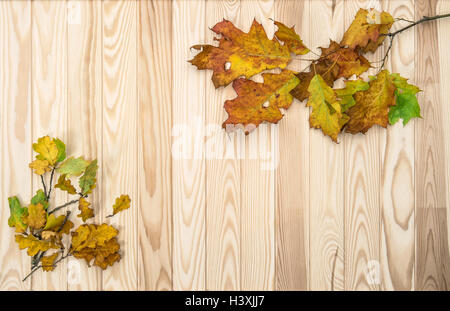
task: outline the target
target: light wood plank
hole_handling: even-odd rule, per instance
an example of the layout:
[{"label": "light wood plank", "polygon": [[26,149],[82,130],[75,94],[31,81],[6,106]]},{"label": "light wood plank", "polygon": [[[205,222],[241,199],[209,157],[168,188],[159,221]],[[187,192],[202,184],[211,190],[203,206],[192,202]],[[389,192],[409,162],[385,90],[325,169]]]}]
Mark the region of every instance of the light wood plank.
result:
[{"label": "light wood plank", "polygon": [[[415,120],[411,120],[404,128],[401,121],[386,130],[386,141],[380,143],[380,148],[384,148],[383,167],[381,180],[382,184],[381,208],[380,269],[382,276],[382,290],[414,290],[414,277],[415,235],[414,230],[415,226],[414,201],[415,196],[414,181],[414,126]],[[410,79],[410,83],[414,83],[414,56],[415,38],[414,31],[408,31],[398,36],[395,40],[385,67],[392,72],[399,73],[403,76]],[[414,21],[414,0],[401,0],[399,1],[383,1],[382,8],[396,18],[403,18]],[[391,32],[406,26],[407,22],[398,21],[392,26]]]},{"label": "light wood plank", "polygon": [[103,135],[103,169],[102,200],[106,210],[110,212],[115,199],[122,194],[128,194],[131,199],[131,209],[112,218],[109,222],[120,230],[120,237],[122,257],[120,263],[113,266],[103,272],[103,290],[137,290],[137,264],[138,260],[137,225],[137,219],[140,203],[137,197],[137,154],[138,150],[137,129],[138,113],[137,80],[137,1],[103,1]]},{"label": "light wood plank", "polygon": [[[309,111],[304,104],[295,100],[279,124],[279,145],[280,151],[279,164],[276,175],[276,268],[276,290],[307,290],[308,286],[309,246],[309,160]],[[311,45],[309,28],[310,22],[310,1],[303,1],[287,0],[275,2],[276,7],[275,20],[280,21],[290,27],[295,25],[295,29],[307,46]],[[300,71],[308,64],[298,59],[313,57],[311,53],[304,56],[295,56],[290,66],[293,70]]]},{"label": "light wood plank", "polygon": [[25,251],[20,251],[14,240],[14,229],[7,226],[7,222],[10,215],[7,201],[9,196],[17,195],[23,205],[27,204],[32,195],[31,178],[31,170],[27,167],[31,160],[31,127],[32,123],[31,104],[31,1],[1,1],[0,6],[0,65],[0,137],[1,141],[0,148],[0,177],[2,181],[0,189],[0,200],[1,204],[0,217],[2,242],[0,248],[0,264],[2,268],[0,275],[0,290],[28,290],[31,285],[30,280],[23,282],[21,281],[30,270],[30,260]]},{"label": "light wood plank", "polygon": [[[345,158],[344,162],[345,180],[344,184],[345,190],[345,272],[345,290],[379,290],[380,286],[379,259],[380,219],[380,205],[381,155],[380,140],[385,141],[386,129],[374,125],[365,135],[361,134],[352,135],[347,133],[344,138]],[[345,1],[345,13],[344,22],[347,30],[359,8],[381,10],[381,1]],[[380,46],[375,53],[366,55],[369,61],[378,61],[384,54],[384,48]],[[369,70],[368,74],[375,74],[379,71],[375,68]]]},{"label": "light wood plank", "polygon": [[[421,104],[423,119],[415,123],[415,174],[416,196],[416,259],[415,282],[417,290],[448,290],[450,282],[450,265],[447,220],[447,194],[446,168],[445,141],[443,117],[445,102],[440,96],[439,87],[447,87],[440,82],[440,69],[437,25],[435,21],[415,27],[416,43],[416,55],[415,59],[416,77],[416,82],[423,92],[419,93],[418,99]],[[436,14],[437,1],[415,0],[415,16],[431,16]]]},{"label": "light wood plank", "polygon": [[[67,1],[32,1],[32,8],[32,132],[32,141],[35,142],[39,138],[46,135],[59,138],[63,141],[67,141],[68,115],[67,96]],[[67,290],[67,262],[63,260],[51,274],[40,270],[32,275],[32,288],[42,290]],[[54,206],[67,202],[68,196],[63,193],[54,191],[49,205]],[[40,178],[33,173],[33,193],[42,188]],[[56,215],[65,213],[65,209]]]},{"label": "light wood plank", "polygon": [[173,113],[172,168],[173,232],[173,286],[175,290],[204,290],[206,286],[205,211],[205,181],[204,138],[202,129],[205,119],[205,72],[200,72],[187,61],[195,55],[190,49],[191,46],[205,42],[205,33],[207,29],[205,23],[205,1],[178,0],[173,2],[172,27],[173,67],[172,109]]},{"label": "light wood plank", "polygon": [[[277,137],[279,128],[273,125],[261,124],[255,131],[243,138],[238,139],[245,147],[245,157],[241,164],[241,229],[241,290],[273,290],[275,285],[275,171],[277,167],[279,142]],[[262,24],[269,38],[273,38],[274,28],[273,22],[269,18],[274,19],[275,13],[274,0],[263,1],[243,0],[241,4],[241,15],[237,27],[247,32],[250,28],[254,18]],[[262,82],[262,77],[255,77],[256,82]]]},{"label": "light wood plank", "polygon": [[[225,100],[235,98],[236,94],[230,85],[225,88],[216,89],[210,79],[211,72],[208,72],[205,84],[207,102],[206,109],[206,141],[205,145],[206,167],[206,241],[207,259],[206,264],[207,290],[239,290],[240,286],[240,171],[240,163],[236,155],[236,141],[239,136],[235,133],[227,134],[222,128],[222,124],[227,115],[224,109]],[[206,27],[211,28],[225,18],[235,24],[239,20],[240,6],[239,0],[211,0],[206,2]],[[217,35],[209,29],[206,33],[206,43],[211,44]]]},{"label": "light wood plank", "polygon": [[[89,160],[98,159],[99,169],[97,176],[97,184],[101,186],[103,182],[101,174],[102,169],[102,86],[102,12],[101,1],[85,1],[77,0],[68,2],[68,45],[67,54],[68,60],[67,65],[68,74],[67,78],[68,92],[68,130],[66,146],[68,155],[83,156]],[[68,286],[70,290],[100,290],[102,285],[101,276],[101,269],[97,267],[88,268],[84,261],[73,258],[68,258]],[[89,197],[88,201],[91,202],[96,216],[93,220],[97,223],[101,222],[103,216],[110,211],[108,207],[103,205],[101,197],[101,188],[97,187]],[[77,226],[83,223],[81,218],[75,216],[79,213],[76,206],[72,206],[71,221]],[[71,196],[70,200],[75,199]]]},{"label": "light wood plank", "polygon": [[[325,137],[320,130],[310,129],[310,219],[310,290],[342,290],[344,286],[344,193],[344,175],[349,173],[344,171],[344,135],[340,136],[341,143],[335,145],[329,137]],[[311,0],[311,19],[310,25],[312,48],[315,53],[320,53],[319,46],[328,47],[330,38],[339,42],[344,32],[344,1],[317,1]]]},{"label": "light wood plank", "polygon": [[171,152],[172,58],[172,2],[167,0],[139,1],[138,48],[138,78],[139,116],[138,135],[139,140],[138,159],[139,211],[138,223],[139,237],[138,290],[172,290],[172,270],[171,243],[172,235]]}]

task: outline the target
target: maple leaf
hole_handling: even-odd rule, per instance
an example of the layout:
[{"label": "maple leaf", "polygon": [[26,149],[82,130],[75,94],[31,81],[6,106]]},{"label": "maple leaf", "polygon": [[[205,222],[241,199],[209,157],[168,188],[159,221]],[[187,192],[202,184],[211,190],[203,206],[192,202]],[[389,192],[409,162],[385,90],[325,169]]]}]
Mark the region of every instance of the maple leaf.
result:
[{"label": "maple leaf", "polygon": [[385,12],[380,13],[374,10],[369,11],[361,8],[357,13],[353,22],[344,34],[341,45],[349,46],[351,49],[360,48],[364,53],[369,51],[374,52],[377,48],[382,43],[394,22],[393,18],[389,13]]},{"label": "maple leaf", "polygon": [[369,61],[363,56],[358,54],[355,50],[348,48],[342,47],[334,41],[330,40],[329,47],[325,48],[321,47],[322,52],[320,59],[327,59],[331,61],[338,66],[339,70],[338,74],[336,75],[336,79],[341,77],[350,78],[354,73],[357,77],[368,70],[371,66]]},{"label": "maple leaf", "polygon": [[58,182],[55,186],[55,188],[58,188],[69,193],[70,194],[76,194],[76,190],[74,186],[72,185],[70,180],[68,179],[66,179],[66,175],[64,174],[58,178]]},{"label": "maple leaf", "polygon": [[289,28],[281,22],[273,21],[278,28],[279,29],[275,32],[275,36],[281,41],[284,42],[287,47],[288,47],[289,51],[297,55],[302,55],[307,54],[310,50],[306,48],[301,39],[299,35],[295,32],[294,27]]},{"label": "maple leaf", "polygon": [[50,272],[48,271],[53,271],[55,267],[55,265],[54,267],[55,261],[59,254],[60,253],[56,252],[53,254],[48,256],[44,256],[41,258],[41,262],[43,271]]},{"label": "maple leaf", "polygon": [[395,91],[396,104],[390,108],[388,115],[389,121],[391,125],[395,124],[399,119],[403,119],[403,125],[407,124],[411,118],[417,117],[421,117],[420,111],[420,107],[418,103],[416,95],[420,90],[419,88],[406,82],[408,81],[395,72],[391,76],[394,84],[397,89]]},{"label": "maple leaf", "polygon": [[38,175],[42,175],[52,170],[52,169],[49,162],[46,160],[41,160],[37,159],[35,160],[29,164],[30,169],[34,169],[34,173]]},{"label": "maple leaf", "polygon": [[47,220],[47,214],[42,204],[38,203],[37,205],[31,204],[28,207],[27,212],[23,216],[22,218],[24,223],[28,225],[30,228],[34,229],[38,229],[42,228],[45,224]]},{"label": "maple leaf", "polygon": [[96,184],[96,176],[98,168],[97,162],[96,158],[88,165],[83,175],[83,176],[80,177],[79,181],[79,185],[81,189],[81,193],[84,195],[91,193],[91,191],[95,188]]},{"label": "maple leaf", "polygon": [[115,203],[113,206],[113,215],[114,215],[121,211],[128,209],[130,206],[131,199],[130,198],[128,195],[121,195],[120,197],[116,198]]},{"label": "maple leaf", "polygon": [[9,205],[10,209],[10,216],[8,220],[8,225],[11,227],[15,227],[17,233],[23,233],[27,230],[27,225],[23,222],[22,217],[27,214],[26,213],[26,208],[22,207],[19,200],[16,196],[13,196],[8,198]]},{"label": "maple leaf", "polygon": [[[292,71],[284,70],[279,74],[266,73],[261,75],[264,79],[264,84],[241,78],[233,81],[233,87],[238,95],[235,99],[225,101],[225,109],[228,114],[228,119],[223,123],[223,127],[229,129],[228,124],[234,125],[241,124],[245,127],[246,135],[264,121],[277,123],[283,116],[279,108],[287,109],[292,104],[293,99],[289,92],[298,85],[299,81]],[[267,106],[263,105],[268,102]]]},{"label": "maple leaf", "polygon": [[354,96],[356,104],[347,111],[350,119],[346,127],[346,131],[353,134],[360,132],[365,133],[371,127],[376,124],[386,128],[388,123],[388,117],[389,107],[395,105],[394,93],[396,89],[390,74],[387,70],[383,70],[369,82],[369,88],[365,91],[356,92]]},{"label": "maple leaf", "polygon": [[356,80],[348,80],[345,82],[346,84],[345,88],[335,90],[336,94],[339,98],[341,100],[340,103],[342,108],[342,112],[345,112],[356,104],[355,100],[353,96],[356,92],[360,91],[364,91],[368,89],[369,89],[369,84],[366,82],[360,79]]},{"label": "maple leaf", "polygon": [[90,204],[89,202],[82,197],[81,197],[79,201],[79,204],[78,209],[80,210],[80,214],[79,214],[76,216],[82,218],[83,222],[86,222],[86,220],[91,218],[95,216],[94,215],[93,209],[89,208]]},{"label": "maple leaf", "polygon": [[42,189],[38,189],[35,195],[36,196],[33,196],[30,202],[30,203],[35,205],[40,204],[42,204],[45,210],[47,209],[49,204],[47,200],[46,196],[43,190]]},{"label": "maple leaf", "polygon": [[224,20],[215,25],[211,30],[216,33],[223,36],[219,39],[215,39],[219,41],[219,47],[208,45],[196,45],[192,47],[202,51],[189,61],[200,70],[207,69],[213,69],[212,80],[216,88],[227,85],[242,75],[249,78],[268,69],[281,68],[285,68],[291,59],[290,53],[288,47],[282,44],[274,37],[271,41],[267,36],[263,26],[254,20],[249,33],[245,33],[238,29],[230,21]]},{"label": "maple leaf", "polygon": [[15,240],[18,244],[19,245],[19,249],[27,249],[27,253],[29,256],[33,256],[37,254],[39,252],[44,252],[50,249],[59,249],[60,247],[54,243],[52,242],[40,240],[37,238],[31,235],[26,236],[22,235],[16,235]]},{"label": "maple leaf", "polygon": [[348,116],[341,111],[341,106],[337,99],[334,91],[324,80],[321,76],[317,74],[312,78],[308,90],[310,94],[307,104],[307,106],[313,107],[310,116],[310,126],[316,128],[321,128],[324,134],[329,136],[333,141],[337,142],[337,137],[343,126],[348,120]]},{"label": "maple leaf", "polygon": [[81,157],[77,158],[71,157],[67,159],[66,159],[57,170],[59,173],[64,175],[71,176],[80,176],[85,170],[88,166],[89,162],[83,159],[85,158]]}]

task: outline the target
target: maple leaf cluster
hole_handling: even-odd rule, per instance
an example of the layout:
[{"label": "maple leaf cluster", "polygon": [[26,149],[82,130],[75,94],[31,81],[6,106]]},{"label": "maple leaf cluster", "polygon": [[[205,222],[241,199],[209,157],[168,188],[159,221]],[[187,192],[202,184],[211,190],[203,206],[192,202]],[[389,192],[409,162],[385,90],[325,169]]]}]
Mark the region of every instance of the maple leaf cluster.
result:
[{"label": "maple leaf cluster", "polygon": [[[10,217],[7,222],[9,226],[15,228],[15,240],[21,250],[26,249],[28,255],[32,257],[32,264],[31,273],[41,268],[45,271],[53,271],[58,263],[69,256],[86,260],[89,266],[94,259],[93,264],[103,269],[107,268],[120,260],[120,245],[117,240],[118,230],[111,225],[104,223],[99,225],[95,224],[85,224],[88,220],[94,218],[94,210],[88,200],[88,196],[96,186],[98,165],[96,159],[88,161],[83,157],[66,157],[66,145],[59,139],[46,136],[33,143],[33,149],[37,154],[34,161],[29,164],[36,174],[40,176],[43,188],[38,190],[26,207],[22,205],[17,196],[9,197]],[[54,188],[76,197],[75,199],[54,208],[51,207],[53,201],[51,196],[53,179],[55,174],[60,174]],[[69,219],[71,212],[57,216],[55,213],[73,204],[78,204],[78,217],[85,223],[75,228],[74,223]],[[116,201],[113,207],[113,212],[109,217],[129,208],[131,201],[128,195],[121,195]],[[78,178],[78,190],[72,182],[74,178]],[[69,246],[65,245],[64,236],[69,236]],[[50,180],[47,185],[45,176],[50,174]]]},{"label": "maple leaf cluster", "polygon": [[[218,23],[211,30],[218,35],[218,46],[208,45],[196,45],[192,47],[200,51],[190,62],[200,70],[209,69],[213,71],[212,80],[216,88],[227,86],[231,83],[237,94],[236,98],[226,101],[224,106],[229,118],[222,125],[227,131],[242,127],[247,135],[263,122],[277,123],[283,116],[282,109],[288,109],[292,103],[294,98],[300,101],[308,100],[306,105],[312,108],[309,121],[311,127],[320,129],[335,142],[342,131],[354,134],[364,133],[376,124],[385,127],[402,119],[405,126],[411,118],[420,117],[420,107],[415,96],[420,90],[398,74],[383,70],[365,82],[360,76],[372,67],[370,62],[364,57],[364,53],[373,52],[382,44],[394,22],[393,18],[388,12],[360,9],[339,44],[331,39],[328,47],[320,47],[321,53],[317,59],[311,61],[311,66],[300,73],[287,69],[293,55],[303,55],[309,52],[294,29],[274,20],[277,29],[272,40],[268,38],[263,26],[254,20],[249,32],[245,33],[226,20]],[[335,81],[342,78],[345,82],[345,87],[341,89],[333,89]],[[262,84],[250,79],[261,72],[264,80]],[[282,71],[279,73],[262,73],[277,68]]]}]

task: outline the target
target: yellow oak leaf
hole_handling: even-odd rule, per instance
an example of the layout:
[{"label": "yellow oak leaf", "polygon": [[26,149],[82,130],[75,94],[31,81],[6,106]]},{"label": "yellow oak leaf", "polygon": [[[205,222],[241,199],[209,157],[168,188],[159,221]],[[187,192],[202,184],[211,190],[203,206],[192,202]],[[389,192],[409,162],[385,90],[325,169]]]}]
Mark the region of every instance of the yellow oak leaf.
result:
[{"label": "yellow oak leaf", "polygon": [[224,20],[214,26],[211,30],[217,34],[222,35],[221,39],[215,39],[219,41],[219,47],[208,45],[196,45],[192,47],[202,51],[189,61],[200,70],[207,69],[212,69],[213,73],[212,80],[216,88],[227,85],[239,77],[243,76],[249,78],[267,69],[281,68],[285,68],[291,59],[289,48],[285,45],[281,45],[277,38],[269,39],[262,25],[254,20],[249,33],[245,33],[238,29],[230,21]]},{"label": "yellow oak leaf", "polygon": [[118,198],[116,198],[115,203],[113,206],[113,215],[114,215],[121,211],[128,209],[130,206],[131,200],[129,196],[127,195],[122,195]]},{"label": "yellow oak leaf", "polygon": [[290,92],[300,82],[293,72],[288,70],[283,70],[280,74],[266,73],[261,75],[264,79],[264,83],[259,83],[249,80],[241,78],[234,81],[233,86],[238,95],[235,99],[225,101],[225,109],[228,114],[228,119],[223,123],[223,127],[228,130],[232,129],[234,125],[243,124],[246,135],[256,128],[260,123],[265,122],[276,123],[284,116],[279,108],[288,109],[293,101],[293,98]]},{"label": "yellow oak leaf", "polygon": [[48,161],[46,160],[41,160],[37,159],[35,160],[29,164],[30,169],[34,169],[34,173],[38,175],[42,175],[52,170]]},{"label": "yellow oak leaf", "polygon": [[64,224],[60,230],[59,228],[59,233],[60,235],[65,234],[69,234],[71,230],[74,226],[73,222],[72,222],[69,220],[67,220]]},{"label": "yellow oak leaf", "polygon": [[63,225],[65,218],[64,214],[57,217],[53,214],[50,214],[47,219],[47,221],[43,229],[44,230],[53,231],[57,231]]},{"label": "yellow oak leaf", "polygon": [[369,87],[367,90],[354,93],[355,105],[348,110],[347,113],[349,115],[350,119],[346,127],[346,132],[354,134],[361,132],[364,133],[371,127],[376,124],[386,128],[388,124],[388,119],[389,107],[395,105],[395,89],[396,89],[390,74],[387,70],[383,70],[373,79],[369,83]]},{"label": "yellow oak leaf", "polygon": [[103,269],[105,269],[109,266],[112,266],[114,263],[119,261],[121,257],[118,251],[120,250],[120,246],[116,238],[112,238],[106,242],[102,245],[92,248],[86,247],[80,250],[73,253],[74,257],[81,259],[85,259],[88,265],[90,266],[92,260],[94,259],[94,265],[98,266]]},{"label": "yellow oak leaf", "polygon": [[90,204],[91,205],[85,198],[81,197],[79,201],[78,209],[80,210],[80,214],[79,214],[76,216],[82,218],[83,222],[86,222],[86,220],[91,218],[95,216],[94,215],[93,209],[89,208]]},{"label": "yellow oak leaf", "polygon": [[45,210],[43,204],[39,203],[35,205],[31,203],[28,207],[27,213],[23,216],[23,222],[33,229],[39,229],[43,227],[46,223],[47,219],[47,214]]},{"label": "yellow oak leaf", "polygon": [[54,254],[47,256],[43,256],[41,259],[41,263],[43,271],[50,272],[48,271],[53,271],[55,267],[55,265],[54,267],[55,261],[59,254],[60,253],[56,252]]},{"label": "yellow oak leaf", "polygon": [[351,25],[344,34],[341,44],[347,46],[352,49],[359,48],[364,52],[368,52],[369,51],[374,52],[377,48],[382,43],[394,22],[393,16],[386,12],[376,12],[375,10],[371,10],[370,15],[368,10],[360,9],[357,13]]},{"label": "yellow oak leaf", "polygon": [[70,194],[76,194],[76,190],[74,186],[71,183],[70,179],[66,179],[66,175],[64,174],[58,178],[58,182],[55,186],[55,188],[58,188],[69,193]]},{"label": "yellow oak leaf", "polygon": [[341,106],[336,97],[334,90],[329,86],[326,83],[320,75],[315,75],[311,80],[308,90],[310,94],[307,104],[307,106],[313,107],[310,116],[310,126],[316,128],[321,128],[324,134],[329,136],[333,141],[337,142],[337,137],[343,126],[348,120],[348,116],[342,113]]},{"label": "yellow oak leaf", "polygon": [[20,249],[27,249],[27,253],[30,257],[35,255],[39,252],[44,252],[50,249],[57,249],[60,247],[59,246],[52,242],[40,240],[35,237],[31,235],[26,236],[22,235],[16,235],[15,240],[18,244]]},{"label": "yellow oak leaf", "polygon": [[43,231],[41,234],[42,239],[45,240],[52,240],[52,239],[57,237],[57,233],[53,231]]},{"label": "yellow oak leaf", "polygon": [[300,37],[295,31],[294,27],[289,28],[281,22],[273,21],[278,28],[279,29],[275,32],[275,36],[287,46],[290,52],[294,53],[297,55],[302,55],[307,54],[310,50],[306,48],[302,41]]},{"label": "yellow oak leaf", "polygon": [[49,166],[54,166],[56,163],[60,154],[56,142],[53,140],[48,136],[45,136],[38,139],[38,142],[33,144],[33,150],[39,154],[36,157],[36,159],[44,161],[47,161]]}]

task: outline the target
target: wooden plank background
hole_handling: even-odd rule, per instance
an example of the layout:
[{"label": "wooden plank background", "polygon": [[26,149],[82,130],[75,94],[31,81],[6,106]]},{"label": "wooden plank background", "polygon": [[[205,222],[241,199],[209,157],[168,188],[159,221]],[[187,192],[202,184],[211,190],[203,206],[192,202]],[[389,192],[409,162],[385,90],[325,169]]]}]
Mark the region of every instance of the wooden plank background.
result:
[{"label": "wooden plank background", "polygon": [[[424,24],[401,34],[395,40],[387,68],[408,77],[423,90],[419,96],[423,118],[412,120],[405,128],[399,123],[387,130],[375,127],[365,135],[343,135],[337,145],[317,131],[308,129],[308,110],[303,103],[295,102],[278,126],[263,126],[247,137],[239,133],[225,134],[220,125],[226,117],[222,102],[235,96],[231,86],[216,90],[210,80],[211,72],[197,71],[188,61],[196,54],[190,48],[193,44],[212,43],[214,36],[208,28],[225,18],[247,32],[254,18],[263,24],[270,38],[275,30],[270,18],[295,26],[308,48],[327,45],[330,38],[338,41],[360,7],[388,10],[393,16],[414,20],[423,16],[450,13],[450,0],[203,0],[46,1],[12,0],[0,2],[0,203],[1,241],[0,248],[0,290],[399,290],[448,290],[450,282],[450,92],[450,62],[448,58],[450,19]],[[52,273],[39,272],[22,282],[30,267],[29,258],[15,246],[13,230],[6,226],[9,213],[7,198],[15,194],[27,201],[41,184],[27,167],[33,156],[31,143],[46,134],[64,139],[69,153],[99,159],[100,169],[93,204],[97,209],[96,221],[102,222],[116,195],[127,192],[132,199],[132,209],[109,221],[121,230],[123,260],[105,272],[70,259]],[[292,64],[293,69],[301,70],[306,64],[297,57]],[[384,47],[369,58],[374,62],[382,57]],[[51,202],[63,202],[68,196],[58,194]]]}]

